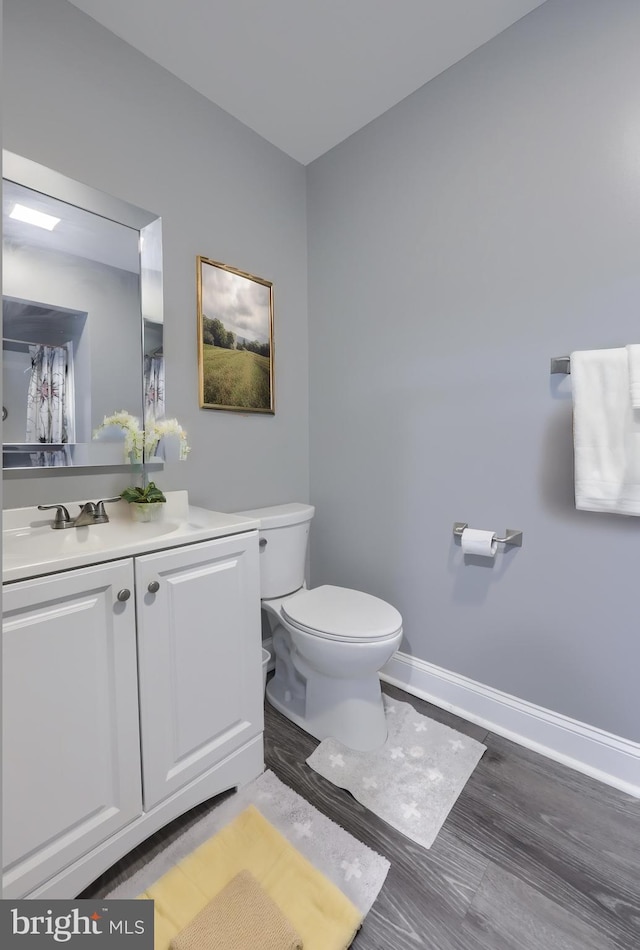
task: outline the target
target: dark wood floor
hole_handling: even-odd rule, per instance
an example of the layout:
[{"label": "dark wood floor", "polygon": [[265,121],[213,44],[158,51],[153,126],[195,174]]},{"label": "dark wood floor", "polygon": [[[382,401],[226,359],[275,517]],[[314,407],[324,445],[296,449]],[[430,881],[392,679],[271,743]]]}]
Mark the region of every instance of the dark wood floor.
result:
[{"label": "dark wood floor", "polygon": [[[483,742],[488,748],[429,851],[408,840],[304,763],[318,742],[266,705],[266,766],[313,805],[391,862],[388,878],[352,946],[358,950],[640,950],[640,802],[387,685],[385,691],[403,701],[411,702],[419,711]],[[165,829],[79,896],[102,895],[160,849],[209,806],[205,805]]]}]

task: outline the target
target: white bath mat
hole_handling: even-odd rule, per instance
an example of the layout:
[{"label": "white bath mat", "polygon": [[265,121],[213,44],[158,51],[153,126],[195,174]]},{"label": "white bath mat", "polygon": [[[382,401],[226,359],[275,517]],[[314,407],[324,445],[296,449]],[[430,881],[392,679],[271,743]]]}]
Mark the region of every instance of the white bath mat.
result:
[{"label": "white bath mat", "polygon": [[354,752],[332,738],[323,740],[306,762],[309,766],[339,787],[346,789],[361,803],[402,833],[426,848],[430,848],[447,816],[486,748],[481,743],[442,724],[429,719],[416,712],[411,705],[383,696],[388,725],[388,739],[380,749],[370,752]]},{"label": "white bath mat", "polygon": [[128,879],[106,895],[111,899],[134,898],[162,876],[168,870],[232,820],[250,804],[254,805],[271,824],[311,863],[340,889],[364,916],[368,913],[383,885],[390,866],[389,861],[376,853],[317,810],[308,802],[283,783],[271,771],[267,771],[202,818]]}]

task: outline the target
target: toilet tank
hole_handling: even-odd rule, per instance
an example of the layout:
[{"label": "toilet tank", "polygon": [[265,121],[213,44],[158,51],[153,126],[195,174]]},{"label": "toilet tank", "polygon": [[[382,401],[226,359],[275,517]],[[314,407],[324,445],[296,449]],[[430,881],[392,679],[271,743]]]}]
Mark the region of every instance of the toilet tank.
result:
[{"label": "toilet tank", "polygon": [[236,512],[236,514],[259,520],[261,599],[268,599],[285,596],[303,587],[310,525],[315,509],[311,505],[296,503],[280,505]]}]

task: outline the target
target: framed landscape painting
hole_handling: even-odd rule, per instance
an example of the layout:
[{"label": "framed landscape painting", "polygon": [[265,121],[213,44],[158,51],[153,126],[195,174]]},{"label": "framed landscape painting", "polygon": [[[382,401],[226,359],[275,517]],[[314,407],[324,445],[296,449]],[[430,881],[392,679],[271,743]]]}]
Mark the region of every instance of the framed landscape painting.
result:
[{"label": "framed landscape painting", "polygon": [[245,412],[274,413],[273,358],[273,288],[271,282],[198,255],[197,262],[198,355],[200,407]]}]

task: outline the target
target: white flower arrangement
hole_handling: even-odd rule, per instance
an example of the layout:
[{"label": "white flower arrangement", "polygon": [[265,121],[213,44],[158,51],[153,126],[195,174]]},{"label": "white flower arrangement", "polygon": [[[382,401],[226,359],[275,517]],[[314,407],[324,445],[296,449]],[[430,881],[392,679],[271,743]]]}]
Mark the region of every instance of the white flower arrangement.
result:
[{"label": "white flower arrangement", "polygon": [[125,410],[121,410],[110,416],[105,416],[102,423],[94,430],[93,438],[98,440],[102,431],[111,426],[119,427],[124,432],[124,461],[138,463],[153,458],[159,442],[164,436],[176,435],[179,439],[179,460],[184,461],[191,450],[187,442],[187,433],[176,419],[153,420],[143,430],[138,419]]},{"label": "white flower arrangement", "polygon": [[155,420],[149,423],[145,428],[145,453],[148,457],[152,457],[159,442],[164,436],[175,436],[179,438],[179,457],[180,461],[185,461],[190,451],[190,448],[187,442],[187,434],[183,427],[178,423],[177,418],[169,419]]}]

